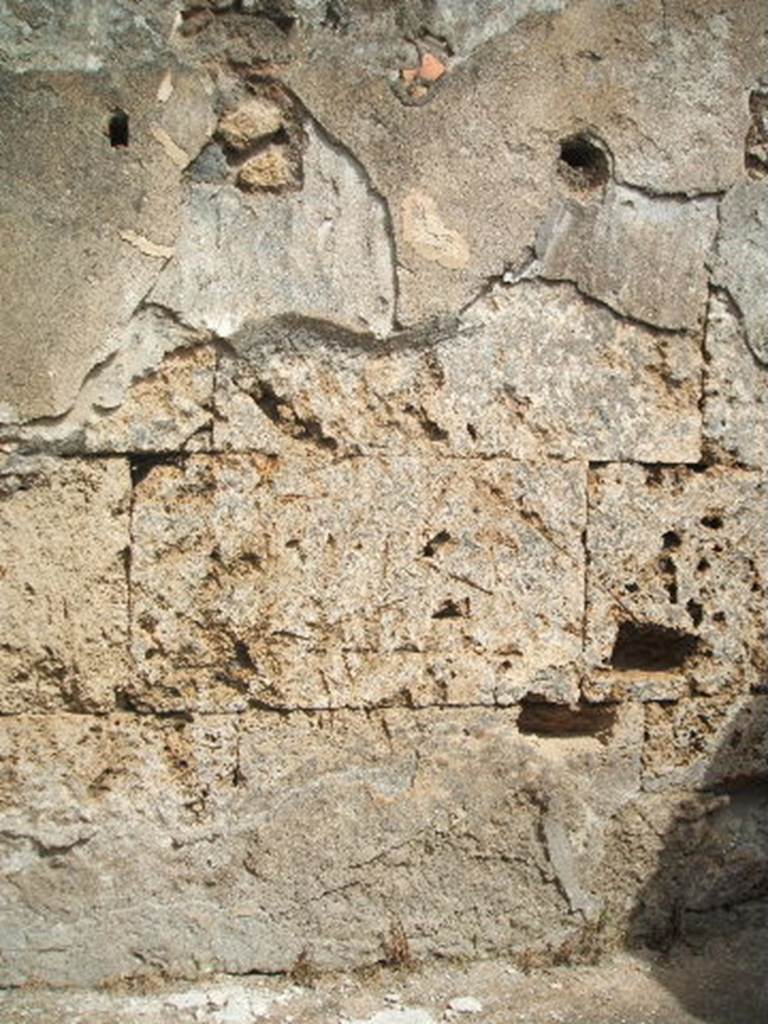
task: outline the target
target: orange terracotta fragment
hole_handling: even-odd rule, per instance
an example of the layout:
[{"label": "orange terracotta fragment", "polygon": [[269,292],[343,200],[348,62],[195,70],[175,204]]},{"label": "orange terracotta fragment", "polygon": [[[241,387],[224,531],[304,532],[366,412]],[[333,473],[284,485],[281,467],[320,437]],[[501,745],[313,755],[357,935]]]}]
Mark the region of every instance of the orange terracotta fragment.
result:
[{"label": "orange terracotta fragment", "polygon": [[440,79],[446,72],[446,67],[438,58],[429,53],[425,53],[422,57],[419,72],[419,76],[423,82],[434,82]]}]

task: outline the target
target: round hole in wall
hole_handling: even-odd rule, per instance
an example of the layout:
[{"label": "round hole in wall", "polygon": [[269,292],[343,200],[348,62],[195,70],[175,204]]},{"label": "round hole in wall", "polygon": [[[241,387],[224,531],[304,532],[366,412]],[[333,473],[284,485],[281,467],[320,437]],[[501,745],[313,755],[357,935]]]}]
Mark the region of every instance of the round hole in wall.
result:
[{"label": "round hole in wall", "polygon": [[608,181],[610,174],[608,158],[604,150],[584,134],[575,134],[561,141],[558,165],[558,170],[571,186],[592,189],[600,187]]}]

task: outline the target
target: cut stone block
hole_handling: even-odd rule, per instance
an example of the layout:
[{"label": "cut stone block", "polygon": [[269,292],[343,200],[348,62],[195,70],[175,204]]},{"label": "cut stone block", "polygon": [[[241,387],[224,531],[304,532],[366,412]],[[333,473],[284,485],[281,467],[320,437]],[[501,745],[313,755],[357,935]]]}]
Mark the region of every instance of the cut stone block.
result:
[{"label": "cut stone block", "polygon": [[764,589],[768,565],[767,500],[764,480],[758,472],[716,466],[701,472],[693,469],[611,465],[592,470],[589,483],[587,613],[587,662],[593,667],[592,693],[617,698],[648,684],[657,688],[657,699],[668,700],[682,695],[688,687],[703,693],[742,693],[766,685],[768,608]]},{"label": "cut stone block", "polygon": [[545,278],[574,281],[581,291],[607,304],[620,313],[663,329],[697,328],[707,300],[707,276],[705,262],[717,228],[717,207],[715,199],[681,201],[675,198],[654,198],[620,186],[609,186],[602,200],[583,204],[570,200],[557,202],[537,238],[537,252]]},{"label": "cut stone block", "polygon": [[550,755],[546,741],[520,737],[515,727],[517,710],[471,709],[277,715],[260,712],[185,720],[118,714],[94,720],[91,715],[23,716],[0,719],[0,788],[15,799],[0,812],[0,897],[4,908],[0,944],[0,986],[32,982],[93,986],[130,977],[200,977],[212,972],[286,972],[303,960],[322,970],[371,965],[394,957],[402,944],[414,958],[498,955],[572,945],[604,899],[601,837],[610,818],[639,792],[637,746],[642,722],[632,707],[620,716],[607,742],[585,737]]},{"label": "cut stone block", "polygon": [[125,562],[129,543],[128,516],[130,485],[127,463],[123,460],[61,461],[42,459],[28,462],[22,475],[0,479],[0,603],[4,629],[0,646],[0,712],[68,710],[100,712],[114,707],[114,692],[127,678],[127,594]]},{"label": "cut stone block", "polygon": [[296,461],[287,466],[259,455],[194,456],[179,465],[156,465],[136,487],[132,537],[132,643],[138,671],[128,698],[157,710],[240,709],[259,702],[278,707],[325,707],[373,705],[394,701],[418,704],[511,701],[529,692],[571,701],[577,693],[574,664],[580,655],[583,578],[584,469],[574,464],[532,466],[501,460],[481,464],[411,458]]},{"label": "cut stone block", "polygon": [[314,444],[342,453],[505,455],[526,460],[547,457],[695,462],[700,458],[700,345],[695,338],[660,333],[626,321],[578,295],[573,286],[526,282],[495,290],[457,322],[436,326],[432,332],[405,334],[380,344],[369,336],[331,330],[298,318],[286,318],[268,327],[243,330],[236,340],[237,358],[223,357],[217,380],[216,447],[299,456]]}]

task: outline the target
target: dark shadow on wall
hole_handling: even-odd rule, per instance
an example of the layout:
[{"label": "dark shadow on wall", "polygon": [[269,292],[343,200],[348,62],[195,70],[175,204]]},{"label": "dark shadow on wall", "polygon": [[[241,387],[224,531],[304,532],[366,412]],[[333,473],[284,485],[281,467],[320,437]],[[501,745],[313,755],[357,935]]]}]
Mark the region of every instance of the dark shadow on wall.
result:
[{"label": "dark shadow on wall", "polygon": [[667,826],[658,868],[641,892],[631,918],[629,937],[631,946],[652,949],[652,971],[687,1011],[708,1024],[757,1024],[768,1019],[768,695],[755,696],[733,716],[706,771],[678,804],[672,824]]}]

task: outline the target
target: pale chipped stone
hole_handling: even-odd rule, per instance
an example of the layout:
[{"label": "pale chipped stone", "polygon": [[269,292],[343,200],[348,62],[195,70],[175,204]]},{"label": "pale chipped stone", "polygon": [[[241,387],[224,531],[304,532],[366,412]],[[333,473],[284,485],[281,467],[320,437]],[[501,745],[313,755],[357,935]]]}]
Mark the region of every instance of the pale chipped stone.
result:
[{"label": "pale chipped stone", "polygon": [[437,203],[433,197],[422,192],[414,191],[405,196],[402,206],[402,230],[404,240],[422,259],[437,263],[448,269],[459,269],[466,265],[470,257],[470,252],[466,241],[460,233],[445,224],[438,209]]},{"label": "pale chipped stone", "polygon": [[[764,480],[754,471],[717,467],[701,471],[679,467],[612,465],[593,470],[589,485],[587,611],[587,659],[597,672],[610,674],[606,681],[616,697],[626,692],[625,687],[655,678],[661,686],[683,679],[697,692],[742,694],[765,683],[767,668],[765,642],[768,614],[764,588],[768,566],[768,538],[764,526],[768,508]],[[664,697],[682,696],[675,688]]]},{"label": "pale chipped stone", "polygon": [[300,184],[297,176],[295,163],[288,147],[280,145],[271,145],[263,151],[247,160],[238,172],[237,181],[241,187],[254,190],[263,189],[279,189]]},{"label": "pale chipped stone", "polygon": [[710,301],[705,342],[707,359],[705,366],[703,418],[704,442],[715,454],[750,466],[768,468],[768,369],[758,363],[746,342],[743,325],[726,297],[714,294]]},{"label": "pale chipped stone", "polygon": [[[219,447],[298,455],[322,437],[338,452],[405,453],[420,450],[438,455],[504,455],[524,459],[552,457],[697,462],[700,456],[701,413],[699,409],[701,354],[697,339],[654,332],[616,317],[608,310],[582,299],[571,286],[527,282],[498,290],[469,310],[462,321],[421,334],[404,334],[383,345],[368,336],[344,334],[289,317],[269,328],[246,328],[235,340],[240,359],[223,358],[218,378],[216,440]],[[314,436],[303,424],[316,424]]]},{"label": "pale chipped stone", "polygon": [[676,199],[655,198],[616,185],[607,190],[604,199],[581,204],[569,199],[555,204],[536,240],[542,275],[552,279],[574,281],[583,292],[611,306],[620,313],[656,326],[669,329],[696,328],[703,314],[707,296],[707,277],[705,264],[717,225],[716,202],[710,198],[683,202]]},{"label": "pale chipped stone", "polygon": [[36,460],[8,481],[0,480],[10,486],[0,499],[0,579],[3,631],[0,653],[0,712],[7,713],[61,709],[103,711],[114,706],[114,691],[130,675],[127,660],[127,593],[125,559],[129,542],[128,529],[129,477],[125,461],[72,461]]},{"label": "pale chipped stone", "polygon": [[758,694],[749,701],[734,701],[730,696],[700,697],[693,700],[651,705],[646,706],[646,740],[643,753],[643,776],[645,789],[658,789],[672,786],[714,788],[729,782],[734,783],[763,775],[768,754],[768,697]]},{"label": "pale chipped stone", "polygon": [[740,311],[743,320],[747,342],[755,356],[764,364],[768,364],[768,303],[766,299],[766,281],[768,277],[768,182],[742,183],[730,190],[720,204],[720,226],[712,267],[714,283],[726,289]]},{"label": "pale chipped stone", "polygon": [[145,237],[137,234],[132,231],[121,231],[120,234],[121,239],[131,245],[144,255],[165,260],[169,259],[173,256],[174,252],[172,247],[160,245]]},{"label": "pale chipped stone", "polygon": [[235,109],[225,114],[219,121],[217,129],[226,144],[234,149],[241,150],[246,148],[253,142],[263,137],[273,135],[283,127],[285,118],[283,111],[278,104],[264,97],[258,96],[251,96]]},{"label": "pale chipped stone", "polygon": [[137,487],[134,502],[132,564],[133,651],[140,674],[130,687],[132,699],[155,708],[219,710],[246,707],[251,699],[276,706],[357,706],[393,702],[494,702],[494,693],[553,692],[580,652],[582,588],[583,471],[575,465],[529,467],[502,461],[474,466],[414,459],[299,460],[285,467],[258,456],[192,457],[184,466],[156,466]]},{"label": "pale chipped stone", "polygon": [[19,985],[43,976],[55,985],[98,985],[124,976],[196,978],[217,971],[233,973],[290,971],[303,954],[318,970],[337,969],[387,960],[397,939],[414,958],[484,956],[492,950],[543,950],[555,935],[562,941],[579,935],[583,923],[562,893],[541,827],[545,807],[558,815],[573,855],[568,869],[597,900],[606,894],[601,867],[605,822],[638,793],[637,725],[619,724],[607,745],[573,746],[565,759],[551,759],[516,731],[514,711],[458,709],[448,717],[444,711],[281,715],[203,716],[191,721],[118,714],[95,720],[89,716],[20,717],[0,719],[0,787],[16,804],[0,812],[0,886],[4,909],[0,985]]},{"label": "pale chipped stone", "polygon": [[167,266],[152,294],[152,301],[179,311],[186,323],[228,337],[250,319],[267,319],[285,313],[301,314],[334,322],[343,327],[385,335],[391,327],[394,301],[392,258],[385,209],[356,162],[308,125],[308,147],[303,160],[304,183],[301,192],[284,195],[259,194],[249,197],[228,185],[213,191],[205,186],[191,188],[182,213],[183,225],[176,247],[176,258]]}]

